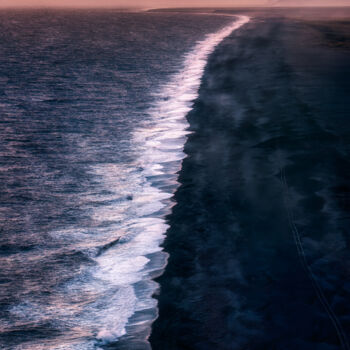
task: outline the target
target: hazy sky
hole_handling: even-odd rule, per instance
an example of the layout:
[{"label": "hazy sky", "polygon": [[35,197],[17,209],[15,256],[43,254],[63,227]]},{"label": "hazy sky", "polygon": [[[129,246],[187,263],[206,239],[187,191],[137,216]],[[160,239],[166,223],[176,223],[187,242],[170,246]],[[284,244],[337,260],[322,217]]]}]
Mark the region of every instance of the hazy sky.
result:
[{"label": "hazy sky", "polygon": [[194,7],[198,6],[205,7],[235,6],[274,5],[280,5],[291,6],[295,5],[302,6],[327,6],[325,5],[340,6],[345,5],[350,6],[350,0],[0,0],[0,7],[27,6],[47,6],[92,7],[139,7],[143,8],[156,7]]}]

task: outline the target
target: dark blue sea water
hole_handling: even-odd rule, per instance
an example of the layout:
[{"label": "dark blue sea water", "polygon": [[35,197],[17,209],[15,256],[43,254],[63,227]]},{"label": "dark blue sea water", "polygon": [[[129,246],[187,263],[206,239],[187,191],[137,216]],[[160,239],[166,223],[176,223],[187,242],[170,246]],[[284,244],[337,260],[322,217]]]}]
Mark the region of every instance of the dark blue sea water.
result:
[{"label": "dark blue sea water", "polygon": [[163,270],[167,257],[160,246],[167,227],[164,217],[171,207],[171,197],[177,186],[177,172],[180,168],[187,125],[184,116],[191,108],[208,55],[221,40],[235,28],[234,17],[165,13],[119,13],[115,11],[8,11],[0,11],[0,318],[0,349],[97,349],[121,339],[135,348],[147,349],[150,326],[157,314],[156,300],[151,296],[159,287],[151,280]]}]

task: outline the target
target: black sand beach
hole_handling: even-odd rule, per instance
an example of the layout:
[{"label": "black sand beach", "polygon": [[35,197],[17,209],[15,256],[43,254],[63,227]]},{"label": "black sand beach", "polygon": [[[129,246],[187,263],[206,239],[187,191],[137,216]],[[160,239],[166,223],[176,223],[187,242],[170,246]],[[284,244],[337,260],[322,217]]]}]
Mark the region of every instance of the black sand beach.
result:
[{"label": "black sand beach", "polygon": [[195,108],[188,116],[191,132],[185,147],[186,157],[180,175],[180,186],[175,197],[176,205],[168,218],[170,226],[164,246],[170,257],[165,273],[160,277],[159,315],[150,338],[153,350],[233,350],[238,349],[321,350],[349,349],[347,337],[350,333],[350,255],[349,251],[350,169],[350,61],[349,16],[333,16],[331,10],[315,17],[310,12],[308,16],[297,15],[252,13],[253,20],[221,43],[209,60]]}]

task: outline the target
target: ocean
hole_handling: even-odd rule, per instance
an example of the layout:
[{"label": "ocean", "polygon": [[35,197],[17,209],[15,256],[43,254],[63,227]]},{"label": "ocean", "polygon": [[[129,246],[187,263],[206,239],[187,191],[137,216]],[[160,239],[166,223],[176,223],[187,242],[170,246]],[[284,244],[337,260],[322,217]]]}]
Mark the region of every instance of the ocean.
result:
[{"label": "ocean", "polygon": [[168,256],[161,246],[168,226],[165,219],[173,204],[172,196],[178,185],[177,178],[184,156],[183,149],[188,127],[185,117],[196,97],[207,57],[222,39],[247,21],[246,17],[213,16],[200,14],[152,13],[141,12],[129,13],[106,10],[4,10],[0,12],[0,170],[0,226],[1,230],[0,263],[1,284],[0,295],[0,349],[99,349],[118,342],[118,348],[149,349],[148,339],[151,324],[157,316],[157,303],[153,296],[159,285],[152,280],[164,270]]}]

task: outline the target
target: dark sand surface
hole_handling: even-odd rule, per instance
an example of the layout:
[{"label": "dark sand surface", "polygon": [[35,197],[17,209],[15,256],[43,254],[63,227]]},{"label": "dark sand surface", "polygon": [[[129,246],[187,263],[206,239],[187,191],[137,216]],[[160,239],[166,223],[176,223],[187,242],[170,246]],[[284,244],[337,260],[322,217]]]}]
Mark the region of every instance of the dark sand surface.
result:
[{"label": "dark sand surface", "polygon": [[166,271],[158,280],[161,286],[159,298],[160,315],[154,326],[151,341],[154,350],[231,350],[239,349],[322,350],[348,349],[346,337],[350,334],[350,254],[349,248],[350,208],[350,71],[349,20],[323,12],[323,17],[253,13],[251,22],[234,33],[220,45],[210,59],[194,109],[188,116],[192,132],[185,146],[186,155],[180,175],[180,187],[175,196],[176,204],[169,218],[170,228],[164,245],[170,256]]}]

